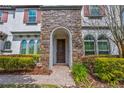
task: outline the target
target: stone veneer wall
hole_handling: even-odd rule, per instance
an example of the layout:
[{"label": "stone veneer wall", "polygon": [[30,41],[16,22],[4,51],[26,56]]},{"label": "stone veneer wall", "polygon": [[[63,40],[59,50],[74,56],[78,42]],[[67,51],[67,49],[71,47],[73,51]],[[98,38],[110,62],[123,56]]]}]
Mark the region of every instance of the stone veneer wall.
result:
[{"label": "stone veneer wall", "polygon": [[48,67],[49,60],[50,46],[50,35],[52,31],[56,28],[62,26],[60,27],[64,27],[70,30],[72,34],[72,44],[73,52],[72,50],[73,56],[73,62],[80,58],[83,54],[83,46],[81,30],[81,11],[80,9],[74,10],[65,9],[61,10],[46,10],[42,11],[42,18],[41,25],[42,23],[41,32],[41,61],[44,66]]}]

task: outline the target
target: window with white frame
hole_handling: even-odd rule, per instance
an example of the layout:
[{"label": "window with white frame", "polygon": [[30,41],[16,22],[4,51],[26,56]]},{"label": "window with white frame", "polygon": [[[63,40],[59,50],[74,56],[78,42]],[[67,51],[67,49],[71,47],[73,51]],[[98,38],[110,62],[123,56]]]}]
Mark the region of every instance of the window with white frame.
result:
[{"label": "window with white frame", "polygon": [[124,26],[124,10],[122,13],[122,23]]},{"label": "window with white frame", "polygon": [[91,55],[95,54],[95,40],[93,36],[91,35],[87,35],[84,39],[85,51],[85,55]]},{"label": "window with white frame", "polygon": [[91,5],[90,8],[90,15],[93,16],[100,16],[100,7],[97,5]]},{"label": "window with white frame", "polygon": [[98,46],[99,54],[109,54],[110,49],[109,46],[109,42],[107,38],[103,35],[102,35],[98,37]]},{"label": "window with white frame", "polygon": [[29,9],[28,12],[28,22],[31,23],[36,23],[36,19],[37,17],[36,14],[37,16],[37,11],[34,9]]},{"label": "window with white frame", "polygon": [[26,40],[22,40],[20,47],[20,53],[22,54],[26,54],[27,41]]},{"label": "window with white frame", "polygon": [[2,22],[2,11],[0,11],[0,22]]},{"label": "window with white frame", "polygon": [[30,40],[29,43],[29,54],[34,54],[34,47],[35,41],[34,40]]},{"label": "window with white frame", "polygon": [[11,49],[11,42],[10,41],[6,41],[4,45],[4,50],[9,49]]}]

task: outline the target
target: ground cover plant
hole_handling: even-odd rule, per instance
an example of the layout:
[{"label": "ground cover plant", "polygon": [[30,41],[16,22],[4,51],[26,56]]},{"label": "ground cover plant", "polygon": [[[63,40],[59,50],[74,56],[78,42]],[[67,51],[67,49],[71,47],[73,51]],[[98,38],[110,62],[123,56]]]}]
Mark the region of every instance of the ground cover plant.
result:
[{"label": "ground cover plant", "polygon": [[124,79],[124,58],[96,58],[96,60],[94,64],[94,72],[97,77],[103,81],[105,81],[109,83],[109,84],[116,85],[119,81],[123,81]]},{"label": "ground cover plant", "polygon": [[[76,65],[74,63],[74,66],[72,68],[72,74],[75,81],[78,87],[124,87],[124,58],[118,58],[118,56],[104,55],[97,56],[93,55],[94,56],[90,56],[82,57],[82,60],[75,61]],[[86,69],[88,70],[83,70]],[[85,80],[84,78],[85,76]],[[85,74],[86,73],[88,74]]]}]

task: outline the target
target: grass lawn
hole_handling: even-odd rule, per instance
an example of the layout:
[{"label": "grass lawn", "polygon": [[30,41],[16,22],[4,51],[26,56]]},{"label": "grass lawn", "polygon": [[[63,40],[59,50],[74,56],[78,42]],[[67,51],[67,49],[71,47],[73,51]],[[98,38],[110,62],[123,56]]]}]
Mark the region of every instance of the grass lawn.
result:
[{"label": "grass lawn", "polygon": [[0,84],[0,88],[61,88],[59,86],[51,84]]}]

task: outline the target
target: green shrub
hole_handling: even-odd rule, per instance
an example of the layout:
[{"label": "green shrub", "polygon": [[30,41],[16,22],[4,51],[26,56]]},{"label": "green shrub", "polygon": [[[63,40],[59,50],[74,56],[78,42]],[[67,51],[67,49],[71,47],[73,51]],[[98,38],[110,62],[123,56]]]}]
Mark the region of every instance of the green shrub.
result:
[{"label": "green shrub", "polygon": [[117,84],[119,80],[120,81],[124,80],[124,58],[96,58],[96,62],[94,62],[94,72],[96,76],[97,76],[102,80],[107,82],[111,84]]},{"label": "green shrub", "polygon": [[40,55],[36,54],[31,56],[34,58],[32,59],[36,62],[39,62]]},{"label": "green shrub", "polygon": [[9,57],[0,57],[0,68],[4,70],[8,70],[6,71],[11,70],[22,70],[26,69],[27,70],[33,68],[35,65],[34,61],[32,57],[11,57],[7,56]]},{"label": "green shrub", "polygon": [[40,55],[38,54],[31,54],[33,55],[29,54],[14,54],[10,55],[0,55],[0,59],[2,57],[12,57],[10,58],[15,57],[32,57],[35,62],[38,62],[39,60]]},{"label": "green shrub", "polygon": [[19,68],[26,69],[30,69],[34,67],[35,65],[33,58],[29,58],[27,57],[25,58],[19,58],[18,64],[19,66]]},{"label": "green shrub", "polygon": [[87,56],[83,56],[81,59],[81,63],[84,62],[89,62],[87,63],[91,62],[95,62],[95,59],[98,58],[113,58],[114,57],[115,58],[119,56],[116,55],[91,55]]},{"label": "green shrub", "polygon": [[40,55],[34,54],[36,55],[31,55],[17,54],[18,55],[14,54],[12,55],[0,55],[0,69],[7,70],[21,70],[26,69],[27,70],[32,68],[33,66],[34,68],[35,62],[39,62],[39,59]]},{"label": "green shrub", "polygon": [[83,64],[74,64],[72,68],[72,72],[74,79],[77,83],[80,82],[84,80],[86,80],[88,74],[87,69]]}]

